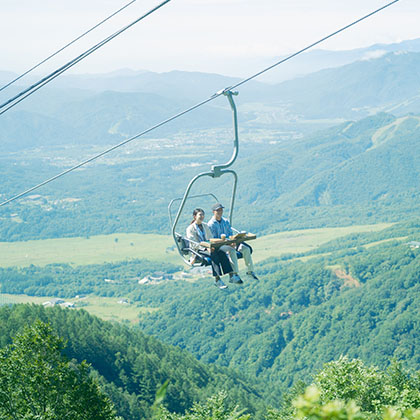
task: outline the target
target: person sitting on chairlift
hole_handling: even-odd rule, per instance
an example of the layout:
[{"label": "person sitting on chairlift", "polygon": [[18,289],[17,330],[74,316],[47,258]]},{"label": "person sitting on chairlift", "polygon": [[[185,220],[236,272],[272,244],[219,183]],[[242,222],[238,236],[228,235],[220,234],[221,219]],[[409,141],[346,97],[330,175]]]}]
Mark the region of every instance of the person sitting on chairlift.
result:
[{"label": "person sitting on chairlift", "polygon": [[[241,243],[235,248],[229,245],[222,245],[219,249],[228,255],[236,276],[239,273],[237,251],[241,253],[244,259],[245,264],[247,268],[247,276],[252,279],[259,280],[255,273],[251,253],[252,248],[248,245],[244,243]],[[212,206],[213,216],[209,221],[208,224],[214,238],[229,239],[233,234],[231,226],[228,220],[223,217],[223,204],[217,203]]]},{"label": "person sitting on chairlift", "polygon": [[[210,250],[204,247],[200,246],[200,242],[207,242],[213,237],[207,224],[203,222],[205,214],[203,209],[197,207],[193,212],[193,220],[186,230],[186,236],[190,243],[190,247],[204,257],[210,257],[211,260],[212,272],[215,279],[215,284],[218,288],[223,289],[228,288],[221,279],[222,274],[229,274],[230,278],[230,282],[239,284],[243,282],[238,275],[234,273],[230,262],[225,252],[219,250],[212,247]],[[192,255],[193,260],[196,258]]]}]

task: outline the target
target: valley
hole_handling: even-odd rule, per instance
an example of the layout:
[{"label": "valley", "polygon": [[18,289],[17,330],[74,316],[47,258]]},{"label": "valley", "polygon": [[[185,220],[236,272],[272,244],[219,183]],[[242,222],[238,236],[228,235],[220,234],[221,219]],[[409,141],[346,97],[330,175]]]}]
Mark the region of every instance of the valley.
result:
[{"label": "valley", "polygon": [[[232,150],[231,114],[223,97],[102,157],[0,209],[0,351],[10,345],[12,337],[37,320],[45,322],[69,344],[64,353],[74,362],[88,361],[89,369],[124,420],[153,419],[156,396],[163,383],[167,385],[164,406],[180,416],[199,402],[226,390],[226,402],[243,407],[253,420],[293,419],[292,411],[276,415],[307,385],[315,382],[325,366],[371,366],[382,385],[396,379],[408,389],[420,389],[395,363],[419,372],[420,255],[420,171],[420,100],[418,41],[398,45],[347,52],[318,54],[339,67],[314,66],[320,71],[270,84],[258,80],[245,85],[238,96],[240,152],[234,168],[240,177],[233,214],[233,227],[258,234],[252,244],[258,282],[240,273],[245,282],[222,291],[215,288],[208,269],[186,269],[174,249],[167,209],[171,199],[182,196],[191,178],[230,158]],[[240,79],[220,75],[189,72],[125,72],[104,75],[64,77],[4,116],[0,128],[0,202],[131,137]],[[223,178],[208,178],[195,187],[191,194],[213,193],[226,207],[230,201],[232,184]],[[209,219],[214,199],[208,196],[189,200],[179,224],[181,233],[190,222],[193,207],[203,207]],[[165,414],[167,419],[181,419],[175,414]]]},{"label": "valley", "polygon": [[[174,248],[172,237],[163,235],[149,234],[113,234],[79,238],[62,238],[42,240],[32,240],[20,242],[0,242],[0,267],[23,267],[31,265],[42,266],[49,264],[68,264],[76,266],[91,264],[103,264],[140,258],[158,262],[162,261],[180,265],[181,261]],[[375,225],[366,225],[281,232],[260,237],[252,243],[254,250],[254,260],[260,262],[272,257],[278,258],[285,254],[304,253],[315,250],[321,245],[333,240],[353,233],[370,232],[377,232],[391,226],[391,224],[379,224]]]}]

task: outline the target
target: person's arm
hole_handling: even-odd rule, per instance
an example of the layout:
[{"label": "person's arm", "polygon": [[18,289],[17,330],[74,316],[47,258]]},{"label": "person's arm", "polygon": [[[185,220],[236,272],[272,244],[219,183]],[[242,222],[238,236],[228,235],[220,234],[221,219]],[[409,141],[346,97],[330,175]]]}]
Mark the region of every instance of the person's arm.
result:
[{"label": "person's arm", "polygon": [[189,245],[191,249],[196,250],[199,248],[199,239],[193,224],[191,224],[187,227],[186,232],[186,237],[189,241]]},{"label": "person's arm", "polygon": [[210,225],[208,224],[203,223],[207,240],[211,240],[210,239],[215,237],[215,236],[212,229]]},{"label": "person's arm", "polygon": [[233,232],[229,221],[226,218],[225,221],[225,225],[226,231],[225,233],[227,238],[230,238],[228,237],[233,236]]},{"label": "person's arm", "polygon": [[211,219],[210,219],[208,223],[207,222],[208,227],[211,232],[211,237],[213,238],[217,238],[217,227],[215,222],[213,218]]}]

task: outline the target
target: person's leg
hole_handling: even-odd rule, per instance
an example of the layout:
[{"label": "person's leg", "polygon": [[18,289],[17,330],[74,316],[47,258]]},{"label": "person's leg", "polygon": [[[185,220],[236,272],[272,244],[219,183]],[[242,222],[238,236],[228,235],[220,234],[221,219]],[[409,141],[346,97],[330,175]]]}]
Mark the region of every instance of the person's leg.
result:
[{"label": "person's leg", "polygon": [[226,289],[227,287],[220,278],[222,275],[222,268],[224,268],[224,263],[221,262],[220,257],[225,258],[229,265],[229,269],[231,270],[231,267],[226,255],[224,252],[216,251],[217,252],[213,252],[210,254],[212,265],[213,275],[215,279],[215,285],[220,289]]},{"label": "person's leg", "polygon": [[243,282],[237,273],[234,272],[231,263],[228,258],[226,253],[222,251],[219,250],[217,251],[218,259],[224,274],[229,274],[230,280],[229,278],[229,282],[237,284],[239,284],[243,283]]},{"label": "person's leg", "polygon": [[233,268],[225,252],[220,250],[212,254],[218,255],[217,256],[217,260],[218,258],[219,264],[224,274],[229,274],[233,273]]},{"label": "person's leg", "polygon": [[237,273],[239,272],[238,265],[238,260],[237,256],[236,249],[228,245],[223,245],[218,249],[224,252],[228,255],[234,272]]},{"label": "person's leg", "polygon": [[239,245],[238,250],[242,253],[244,260],[244,262],[247,268],[247,273],[254,272],[254,268],[250,247],[243,243]]},{"label": "person's leg", "polygon": [[199,253],[201,255],[208,257],[210,257],[211,260],[212,274],[215,277],[219,277],[222,275],[219,264],[214,258],[214,254],[207,251],[200,250]]}]

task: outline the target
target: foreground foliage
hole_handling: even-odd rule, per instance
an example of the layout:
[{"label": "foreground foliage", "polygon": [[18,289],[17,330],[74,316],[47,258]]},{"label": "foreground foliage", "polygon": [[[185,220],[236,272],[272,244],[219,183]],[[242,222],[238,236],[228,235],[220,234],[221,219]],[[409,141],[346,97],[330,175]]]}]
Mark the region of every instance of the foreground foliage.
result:
[{"label": "foreground foliage", "polygon": [[402,363],[393,361],[387,370],[382,371],[375,366],[366,366],[361,359],[351,359],[341,356],[338,360],[325,364],[323,369],[315,376],[312,384],[300,395],[296,398],[293,391],[285,397],[282,410],[271,410],[268,420],[301,419],[305,418],[314,419],[366,419],[376,420],[383,419],[398,419],[405,418],[409,419],[420,418],[420,372],[413,372],[403,367]]},{"label": "foreground foliage", "polygon": [[227,392],[222,391],[211,397],[204,403],[196,403],[187,413],[183,415],[171,413],[166,409],[161,407],[156,416],[156,420],[249,420],[251,417],[247,414],[242,414],[243,411],[238,410],[238,406],[231,407],[227,402]]},{"label": "foreground foliage", "polygon": [[[270,409],[265,415],[264,420],[420,420],[420,373],[415,374],[403,368],[400,363],[393,362],[390,368],[385,371],[380,371],[376,366],[367,366],[359,359],[351,360],[342,356],[339,360],[326,364],[322,370],[316,376],[312,385],[308,386],[304,391],[296,396],[289,394],[285,399],[286,403],[281,410]],[[238,407],[229,406],[226,402],[227,392],[221,392],[202,403],[196,404],[184,415],[170,413],[164,408],[156,415],[156,419],[163,420],[248,420],[254,418],[240,411]]]},{"label": "foreground foliage", "polygon": [[35,419],[40,420],[67,419],[94,420],[112,420],[116,419],[112,405],[109,399],[99,388],[98,384],[89,375],[89,367],[84,361],[80,364],[70,362],[62,353],[63,347],[63,342],[46,323],[37,322],[31,327],[26,327],[22,333],[17,334],[12,344],[6,347],[0,351],[0,418],[5,419]]}]

